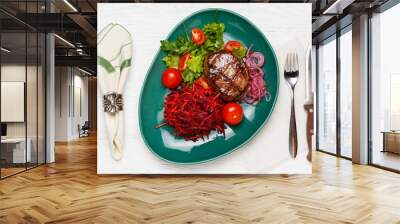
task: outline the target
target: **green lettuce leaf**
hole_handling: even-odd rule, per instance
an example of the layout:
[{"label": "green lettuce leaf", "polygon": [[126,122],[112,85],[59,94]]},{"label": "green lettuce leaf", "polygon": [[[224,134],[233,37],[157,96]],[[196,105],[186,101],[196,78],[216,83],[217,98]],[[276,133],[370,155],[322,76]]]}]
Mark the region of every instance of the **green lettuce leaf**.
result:
[{"label": "green lettuce leaf", "polygon": [[175,68],[177,69],[179,65],[179,59],[180,59],[178,55],[174,55],[170,54],[166,56],[162,59],[165,62],[167,67],[170,68]]},{"label": "green lettuce leaf", "polygon": [[187,68],[182,74],[183,81],[187,83],[193,83],[196,79],[200,77],[201,73],[196,73]]},{"label": "green lettuce leaf", "polygon": [[239,48],[233,48],[232,50],[232,54],[239,58],[244,58],[246,55],[247,49],[242,46]]},{"label": "green lettuce leaf", "polygon": [[224,44],[223,37],[223,33],[225,29],[225,27],[223,23],[217,23],[213,22],[215,23],[206,24],[203,29],[204,32],[206,36],[206,40],[204,44],[204,48],[209,52],[221,50],[223,48]]},{"label": "green lettuce leaf", "polygon": [[161,40],[161,50],[165,51],[168,54],[182,55],[183,53],[188,52],[196,48],[197,46],[192,43],[189,39],[182,36],[179,36],[176,41]]},{"label": "green lettuce leaf", "polygon": [[204,56],[202,55],[194,55],[190,57],[190,58],[187,62],[187,68],[191,70],[192,72],[197,73],[202,73],[203,71],[203,64]]}]

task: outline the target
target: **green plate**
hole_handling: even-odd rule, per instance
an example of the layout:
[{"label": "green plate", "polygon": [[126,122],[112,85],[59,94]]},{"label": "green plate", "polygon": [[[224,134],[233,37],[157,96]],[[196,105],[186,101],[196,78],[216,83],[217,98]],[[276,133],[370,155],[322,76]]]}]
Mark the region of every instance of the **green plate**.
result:
[{"label": "green plate", "polygon": [[161,84],[161,76],[166,67],[162,59],[166,54],[161,51],[158,52],[152,64],[149,69],[141,91],[139,106],[139,120],[141,133],[144,140],[150,150],[157,156],[162,159],[173,163],[184,164],[194,164],[209,161],[228,154],[239,148],[253,138],[256,134],[266,122],[273,111],[278,94],[279,82],[279,75],[277,59],[271,45],[261,31],[247,19],[236,13],[222,9],[207,9],[192,14],[174,28],[167,38],[169,40],[175,40],[178,36],[188,34],[193,27],[203,27],[205,24],[213,22],[223,22],[225,25],[225,31],[224,36],[225,42],[229,40],[238,40],[245,44],[247,47],[253,44],[252,50],[260,52],[264,55],[265,59],[264,72],[269,96],[255,106],[250,105],[243,103],[241,104],[244,110],[244,118],[240,125],[233,127],[226,125],[226,137],[212,132],[207,141],[199,140],[197,142],[187,141],[174,135],[171,127],[166,126],[159,128],[154,127],[163,122],[163,107],[164,97],[170,92]]}]

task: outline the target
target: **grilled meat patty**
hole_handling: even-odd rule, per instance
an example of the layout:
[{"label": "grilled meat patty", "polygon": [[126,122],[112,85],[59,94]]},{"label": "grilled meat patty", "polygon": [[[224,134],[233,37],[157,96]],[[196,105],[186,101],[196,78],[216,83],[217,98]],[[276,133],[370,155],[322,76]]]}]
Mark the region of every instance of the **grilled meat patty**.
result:
[{"label": "grilled meat patty", "polygon": [[220,51],[213,53],[209,54],[204,61],[204,73],[209,83],[215,91],[220,92],[222,97],[224,101],[234,101],[239,99],[246,91],[249,81],[249,76],[247,67],[245,63],[240,59],[236,57],[232,54],[228,52],[224,51]]}]

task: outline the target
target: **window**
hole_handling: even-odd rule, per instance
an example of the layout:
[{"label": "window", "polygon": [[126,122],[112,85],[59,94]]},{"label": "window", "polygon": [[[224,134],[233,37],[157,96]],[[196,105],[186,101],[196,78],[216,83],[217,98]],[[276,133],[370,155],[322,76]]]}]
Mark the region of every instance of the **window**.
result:
[{"label": "window", "polygon": [[400,72],[399,59],[398,55],[400,51],[400,34],[397,29],[400,18],[400,6],[399,4],[379,14],[374,14],[371,20],[371,69],[371,76],[370,119],[371,123],[370,128],[370,136],[372,143],[372,147],[370,153],[370,160],[372,164],[396,170],[400,170]]},{"label": "window", "polygon": [[352,38],[351,25],[341,32],[340,41],[340,154],[345,157],[352,158]]},{"label": "window", "polygon": [[320,44],[317,51],[318,80],[317,85],[318,90],[317,103],[317,112],[318,118],[317,125],[317,146],[318,150],[330,153],[350,159],[352,156],[352,26],[349,25]]},{"label": "window", "polygon": [[318,98],[317,107],[318,119],[317,123],[318,127],[318,149],[324,151],[332,153],[336,153],[336,131],[336,82],[336,36],[334,36],[322,44],[318,46],[318,74]]},{"label": "window", "polygon": [[390,122],[389,121],[390,126],[390,130],[400,130],[400,102],[399,98],[400,94],[400,73],[399,73],[390,74],[390,118],[389,116]]},{"label": "window", "polygon": [[[45,61],[46,56],[45,47],[46,41],[45,34],[5,13],[0,12],[0,17],[8,23],[0,23],[0,81],[1,103],[0,107],[1,117],[0,121],[1,125],[2,137],[0,147],[0,178],[4,178],[37,166],[46,162],[45,161]],[[17,11],[19,16],[24,16],[24,13],[43,13],[42,5],[46,2],[38,1],[24,2],[6,2],[0,1],[0,7],[5,6],[9,6]]]}]

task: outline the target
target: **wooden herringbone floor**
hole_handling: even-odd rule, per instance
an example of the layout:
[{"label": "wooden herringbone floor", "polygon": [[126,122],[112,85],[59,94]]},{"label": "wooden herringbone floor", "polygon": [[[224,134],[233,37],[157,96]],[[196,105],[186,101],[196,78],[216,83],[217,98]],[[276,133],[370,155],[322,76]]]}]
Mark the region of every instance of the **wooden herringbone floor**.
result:
[{"label": "wooden herringbone floor", "polygon": [[400,223],[400,175],[371,167],[354,165],[348,161],[320,153],[314,153],[314,175],[272,176],[101,176],[96,175],[96,139],[92,137],[80,141],[57,145],[57,163],[40,167],[7,179],[0,181],[0,223],[169,223],[173,224],[184,223],[345,223]]}]

